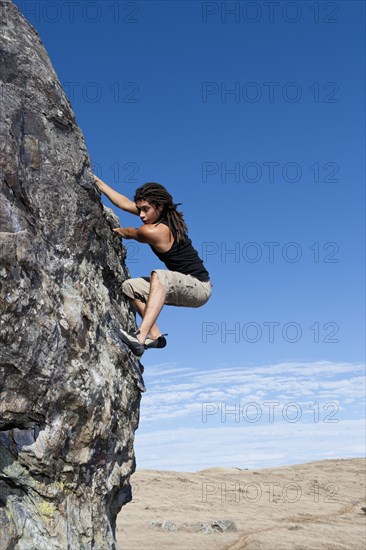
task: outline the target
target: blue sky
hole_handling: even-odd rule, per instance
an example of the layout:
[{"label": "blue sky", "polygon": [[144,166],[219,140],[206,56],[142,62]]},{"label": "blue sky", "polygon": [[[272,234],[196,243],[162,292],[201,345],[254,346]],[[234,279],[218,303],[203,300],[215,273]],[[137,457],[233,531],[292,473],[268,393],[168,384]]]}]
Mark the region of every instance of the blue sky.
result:
[{"label": "blue sky", "polygon": [[[264,467],[327,458],[363,455],[364,378],[364,149],[364,63],[365,6],[363,2],[256,2],[144,1],[130,2],[82,0],[78,2],[18,1],[18,6],[40,34],[81,127],[97,174],[113,187],[132,198],[135,188],[148,180],[163,183],[182,206],[192,239],[215,284],[210,302],[200,310],[164,308],[159,323],[161,330],[169,333],[167,348],[144,355],[146,392],[142,399],[140,428],[136,434],[137,467],[191,470],[212,466]],[[132,276],[145,275],[161,264],[146,246],[128,240],[128,266]],[[137,217],[118,211],[122,226],[137,225]],[[276,403],[272,420],[269,414],[270,402]],[[261,411],[256,423],[247,419]]]}]

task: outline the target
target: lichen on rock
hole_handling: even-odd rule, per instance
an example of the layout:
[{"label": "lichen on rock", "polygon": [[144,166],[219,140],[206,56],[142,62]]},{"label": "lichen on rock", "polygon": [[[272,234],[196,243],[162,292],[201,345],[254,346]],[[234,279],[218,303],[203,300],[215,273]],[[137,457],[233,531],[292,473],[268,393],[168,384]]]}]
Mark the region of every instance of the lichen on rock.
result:
[{"label": "lichen on rock", "polygon": [[135,466],[133,443],[138,424],[140,398],[143,382],[137,361],[119,339],[119,329],[134,327],[134,318],[121,291],[121,284],[129,275],[124,263],[125,249],[110,229],[120,224],[113,213],[102,205],[99,192],[95,187],[83,136],[38,34],[10,0],[2,1],[0,27],[0,392],[0,549],[33,550],[115,548],[115,520],[120,508],[131,498],[129,480]]}]

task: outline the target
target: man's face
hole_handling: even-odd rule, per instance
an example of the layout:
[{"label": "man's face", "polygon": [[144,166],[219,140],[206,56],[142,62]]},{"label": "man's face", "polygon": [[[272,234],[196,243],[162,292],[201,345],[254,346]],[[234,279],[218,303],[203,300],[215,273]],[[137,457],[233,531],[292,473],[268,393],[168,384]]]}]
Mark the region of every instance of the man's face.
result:
[{"label": "man's face", "polygon": [[152,204],[145,200],[140,200],[135,203],[137,208],[139,212],[139,216],[144,224],[151,224],[155,223],[158,219],[163,209],[163,205],[156,206]]}]

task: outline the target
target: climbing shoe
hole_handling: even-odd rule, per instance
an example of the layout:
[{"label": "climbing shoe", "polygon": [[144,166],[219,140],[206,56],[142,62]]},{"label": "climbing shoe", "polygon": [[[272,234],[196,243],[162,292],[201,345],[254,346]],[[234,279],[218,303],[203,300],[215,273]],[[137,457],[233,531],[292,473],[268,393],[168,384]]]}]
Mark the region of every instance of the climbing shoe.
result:
[{"label": "climbing shoe", "polygon": [[121,329],[120,328],[120,333],[122,341],[126,344],[135,355],[139,357],[140,356],[144,353],[145,349],[144,345],[140,343],[137,337],[137,334],[139,334],[139,331],[131,332],[129,333]]},{"label": "climbing shoe", "polygon": [[164,348],[167,344],[166,338],[164,337],[168,334],[163,334],[156,338],[157,339],[146,338],[144,346],[145,350],[147,349],[160,348]]}]

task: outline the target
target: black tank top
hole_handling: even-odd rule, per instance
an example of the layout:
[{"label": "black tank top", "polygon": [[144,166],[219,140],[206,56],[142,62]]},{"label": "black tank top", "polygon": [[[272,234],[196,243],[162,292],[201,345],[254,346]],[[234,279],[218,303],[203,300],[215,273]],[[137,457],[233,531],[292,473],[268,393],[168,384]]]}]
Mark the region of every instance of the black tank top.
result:
[{"label": "black tank top", "polygon": [[[203,263],[197,252],[194,248],[190,239],[185,235],[183,242],[177,244],[176,239],[176,234],[175,230],[171,228],[172,233],[174,238],[174,242],[172,246],[168,251],[163,253],[159,252],[151,245],[149,245],[158,258],[163,262],[170,271],[176,271],[184,274],[193,276],[203,282],[206,282],[210,280],[209,274],[205,268]],[[164,219],[159,222],[169,227],[168,221]]]}]

